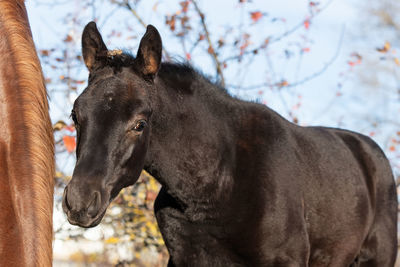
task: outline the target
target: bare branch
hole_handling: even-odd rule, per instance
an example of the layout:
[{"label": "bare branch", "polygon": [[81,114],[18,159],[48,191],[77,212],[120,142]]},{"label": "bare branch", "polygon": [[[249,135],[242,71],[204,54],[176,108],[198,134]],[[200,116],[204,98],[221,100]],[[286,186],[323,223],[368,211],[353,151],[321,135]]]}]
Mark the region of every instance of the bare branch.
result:
[{"label": "bare branch", "polygon": [[224,76],[222,70],[221,64],[216,53],[212,43],[210,37],[207,26],[205,22],[205,19],[204,14],[200,9],[197,4],[197,1],[193,0],[190,2],[192,2],[197,12],[200,17],[204,32],[209,45],[209,52],[212,56],[214,60],[216,66],[218,77],[219,75],[221,86],[224,87],[225,85]]},{"label": "bare branch", "polygon": [[146,28],[147,26],[147,25],[143,20],[137,13],[135,9],[130,5],[128,0],[125,0],[123,4],[134,16],[142,26]]},{"label": "bare branch", "polygon": [[[270,43],[272,43],[277,42],[293,33],[294,32],[298,29],[304,26],[304,24],[306,21],[307,20],[302,20],[301,22],[296,25],[292,28],[287,31],[276,37],[272,37],[269,42]],[[318,12],[314,14],[309,18],[308,17],[307,21],[310,21],[314,19],[333,2],[333,0],[330,0],[326,5],[321,8]]]},{"label": "bare branch", "polygon": [[319,70],[295,83],[282,82],[274,83],[265,83],[243,87],[236,85],[228,85],[228,87],[235,89],[248,90],[259,89],[263,87],[276,88],[280,89],[283,88],[295,87],[303,84],[319,76],[327,70],[334,62],[337,58],[341,49],[344,34],[345,30],[345,26],[343,26],[342,29],[340,39],[335,53],[329,61]]},{"label": "bare branch", "polygon": [[[124,2],[120,3],[116,3],[119,5],[123,7],[124,7],[129,10],[142,26],[145,28],[147,27],[147,25],[144,21],[138,14],[134,8],[130,5],[128,0],[124,0]],[[163,54],[164,54],[167,61],[170,61],[171,59],[170,55],[169,54],[166,50],[164,46],[163,47]]]},{"label": "bare branch", "polygon": [[314,19],[334,1],[330,0],[326,5],[322,7],[319,11],[306,20],[303,20],[290,29],[275,37],[270,37],[264,42],[262,44],[255,48],[247,51],[242,52],[240,55],[231,56],[223,60],[225,63],[229,61],[241,59],[244,55],[252,54],[256,54],[261,50],[266,48],[269,44],[277,42],[283,39],[291,34],[300,28],[303,27],[305,22],[307,21],[311,22]]}]

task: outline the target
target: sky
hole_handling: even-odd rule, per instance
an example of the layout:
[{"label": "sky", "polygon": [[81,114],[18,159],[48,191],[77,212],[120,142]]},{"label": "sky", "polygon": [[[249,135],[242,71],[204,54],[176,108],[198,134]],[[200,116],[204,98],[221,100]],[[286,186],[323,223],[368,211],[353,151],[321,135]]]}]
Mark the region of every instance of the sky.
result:
[{"label": "sky", "polygon": [[[321,1],[322,5],[329,4],[322,14],[315,18],[308,34],[314,40],[311,47],[312,53],[304,54],[303,63],[298,73],[293,69],[299,66],[293,63],[283,64],[278,60],[274,63],[277,73],[296,73],[296,78],[300,80],[319,70],[338,53],[334,63],[319,77],[309,82],[301,88],[304,101],[303,105],[307,106],[299,116],[304,124],[312,124],[325,123],[332,124],[337,123],[336,119],[330,120],[329,117],[315,118],[314,113],[321,113],[326,107],[327,99],[331,98],[334,91],[328,86],[336,86],[339,73],[343,71],[343,64],[349,57],[354,45],[351,26],[357,16],[356,9],[349,1],[336,0],[332,1]],[[66,31],[80,39],[81,28],[71,28],[72,23],[63,20],[63,14],[76,11],[80,7],[79,1],[65,1],[63,5],[39,5],[34,1],[27,1],[27,7],[34,39],[38,48],[54,47],[65,35]],[[282,32],[304,20],[307,11],[308,1],[270,1],[254,1],[246,5],[247,13],[258,9],[267,10],[270,17],[284,18],[287,23],[266,29],[261,35],[257,32],[252,33],[253,39],[257,43],[257,36],[263,37],[269,34],[273,35]],[[232,25],[238,24],[243,11],[234,6],[239,5],[238,1],[224,1],[200,2],[201,7],[207,15],[211,34],[218,35],[226,29],[220,26],[228,22]],[[160,29],[164,28],[164,17],[155,16],[153,10],[155,1],[141,1],[141,16],[149,23],[153,24]],[[255,70],[248,71],[243,83],[250,86],[264,80],[268,74],[267,70],[259,71],[266,63],[260,59]],[[129,23],[133,20],[129,13],[108,17],[106,23],[99,23],[99,27],[102,32],[110,31],[116,25]],[[267,92],[264,100],[270,107],[279,111],[284,110],[283,104],[278,99],[282,96],[278,96],[273,92]],[[176,42],[169,42],[169,33],[160,31],[166,48],[177,58],[181,60],[180,47],[176,49]],[[254,101],[257,97],[257,89],[238,91],[227,87],[228,90],[238,97]],[[209,57],[200,57],[195,60],[195,66],[206,74],[212,64]],[[169,4],[177,1],[158,1],[157,10],[161,13],[168,13],[168,10],[175,10],[176,6]],[[110,10],[106,6],[105,11],[101,10],[92,11],[86,10],[88,21]],[[127,47],[126,41],[113,40],[113,44],[107,44],[117,48]],[[53,118],[59,118],[66,115],[57,113],[57,107],[53,106]],[[228,81],[235,78],[236,73],[232,71],[226,74]],[[284,40],[285,45],[299,36],[295,35]],[[281,46],[282,42],[278,42],[270,46]],[[139,27],[137,31],[143,33],[144,29]],[[137,48],[137,44],[129,44],[129,46]],[[291,102],[291,96],[287,95],[287,101]],[[73,101],[76,96],[73,95],[69,102]],[[83,67],[81,71],[86,75],[86,71]],[[228,7],[232,7],[227,11],[223,11]],[[293,92],[288,90],[289,95]]]},{"label": "sky", "polygon": [[[384,39],[361,39],[357,37],[360,13],[359,0],[322,0],[319,5],[326,8],[312,20],[309,31],[302,28],[283,40],[270,45],[273,73],[263,57],[256,57],[253,66],[239,72],[228,68],[226,72],[227,88],[234,96],[247,100],[264,103],[285,117],[290,118],[288,111],[301,101],[301,107],[295,111],[301,125],[321,125],[345,128],[366,133],[368,127],[361,125],[358,117],[371,110],[378,112],[389,113],[394,109],[388,104],[387,97],[382,91],[364,93],[358,90],[359,85],[347,64],[353,52],[360,52],[368,53],[384,43]],[[54,47],[67,33],[79,41],[83,27],[79,27],[64,17],[70,13],[81,12],[82,26],[94,18],[103,18],[97,23],[109,48],[131,48],[135,54],[138,44],[138,39],[129,40],[114,38],[112,44],[106,36],[120,25],[131,25],[140,37],[144,32],[144,28],[139,26],[130,13],[123,11],[114,11],[112,6],[107,5],[107,1],[100,0],[100,8],[94,9],[82,7],[81,1],[57,1],[62,3],[55,6],[54,1],[43,0],[39,1],[26,1],[34,39],[37,46],[42,49]],[[227,30],[222,25],[230,24],[234,29],[240,26],[243,17],[256,10],[266,10],[266,19],[276,18],[285,20],[285,23],[266,24],[272,27],[260,29],[255,27],[249,30],[254,43],[261,42],[265,36],[276,36],[302,22],[307,15],[308,0],[295,0],[269,1],[253,0],[246,4],[244,9],[237,8],[240,1],[222,0],[218,1],[199,1],[200,6],[207,16],[207,21],[212,38],[222,34]],[[184,57],[181,53],[181,47],[165,27],[165,17],[158,14],[167,14],[178,9],[178,1],[167,1],[141,1],[138,12],[145,21],[154,25],[159,29],[166,49],[180,62]],[[321,70],[328,62],[330,66],[317,77],[301,85],[283,90],[265,90],[266,88],[247,90],[236,90],[230,85],[239,84],[250,86],[262,83],[268,79],[275,83],[279,82],[274,77],[285,77],[292,83],[300,81]],[[53,121],[57,121],[68,116],[71,105],[86,84],[82,84],[77,93],[69,93],[68,99],[61,93],[51,95],[53,101],[50,102]],[[292,48],[298,44],[300,38],[308,39],[310,52],[302,55],[300,61],[298,55],[288,59],[280,55],[286,47]],[[210,57],[194,52],[192,56],[194,66],[205,74],[214,75],[213,63]],[[75,70],[84,80],[87,76],[87,71],[83,65]],[[387,137],[375,136],[381,145]],[[340,91],[341,97],[337,97],[339,82],[344,84]],[[386,110],[382,108],[384,104],[389,106]],[[56,86],[48,85],[50,90]],[[230,34],[226,34],[226,38],[230,39]],[[78,41],[76,50],[80,50]],[[262,95],[257,93],[262,89]],[[348,116],[354,113],[358,116]],[[375,94],[369,97],[369,93]]]}]

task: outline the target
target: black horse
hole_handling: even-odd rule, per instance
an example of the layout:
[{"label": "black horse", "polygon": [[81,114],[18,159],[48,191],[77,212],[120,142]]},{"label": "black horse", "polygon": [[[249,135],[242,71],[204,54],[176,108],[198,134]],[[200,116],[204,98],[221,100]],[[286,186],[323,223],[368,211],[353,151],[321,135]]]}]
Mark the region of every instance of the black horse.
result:
[{"label": "black horse", "polygon": [[82,38],[82,49],[84,61],[90,72],[88,86],[75,102],[72,115],[77,131],[77,161],[72,180],[65,189],[63,207],[70,223],[84,227],[92,227],[99,224],[109,204],[122,188],[135,184],[143,167],[163,185],[155,204],[155,213],[159,227],[170,255],[169,266],[394,266],[397,249],[397,202],[396,189],[390,166],[382,151],[370,138],[350,131],[320,127],[300,127],[289,122],[265,106],[233,98],[224,90],[185,64],[161,63],[162,45],[160,35],[154,27],[149,26],[140,43],[136,58],[126,53],[108,51],[93,21],[85,27]]}]

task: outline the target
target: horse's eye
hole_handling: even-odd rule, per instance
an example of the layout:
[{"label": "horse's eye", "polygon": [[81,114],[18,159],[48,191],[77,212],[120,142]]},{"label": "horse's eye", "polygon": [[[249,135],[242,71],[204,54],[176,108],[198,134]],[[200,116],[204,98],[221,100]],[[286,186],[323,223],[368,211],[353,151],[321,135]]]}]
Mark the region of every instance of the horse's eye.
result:
[{"label": "horse's eye", "polygon": [[147,124],[148,123],[144,120],[139,120],[141,121],[138,121],[133,129],[136,131],[139,131],[137,132],[143,131],[143,130]]}]

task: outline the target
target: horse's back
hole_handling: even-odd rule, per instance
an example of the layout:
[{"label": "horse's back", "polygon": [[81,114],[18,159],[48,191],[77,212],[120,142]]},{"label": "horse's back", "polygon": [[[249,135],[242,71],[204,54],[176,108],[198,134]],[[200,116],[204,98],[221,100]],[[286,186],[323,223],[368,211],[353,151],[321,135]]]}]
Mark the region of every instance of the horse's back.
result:
[{"label": "horse's back", "polygon": [[311,247],[310,263],[312,267],[313,258],[317,266],[321,262],[335,260],[323,258],[320,248],[325,248],[330,255],[340,254],[350,259],[355,251],[359,264],[374,264],[371,266],[393,266],[397,250],[397,202],[396,189],[391,169],[388,161],[384,154],[376,143],[368,137],[354,132],[339,129],[319,127],[311,127],[309,128],[302,128],[299,140],[304,140],[302,151],[307,154],[305,171],[309,170],[308,175],[304,177],[303,195],[305,196],[306,214],[306,219],[309,223],[309,231]]},{"label": "horse's back", "polygon": [[[369,195],[371,199],[374,216],[373,222],[363,243],[357,262],[360,266],[394,266],[397,253],[397,214],[398,204],[395,181],[392,172],[389,162],[384,154],[378,145],[368,137],[359,134],[351,133],[347,133],[354,136],[347,141],[348,146],[353,148],[353,150],[360,151],[355,155],[359,155],[358,160],[364,171],[366,181],[366,185],[369,191]],[[360,141],[354,141],[357,137]],[[358,149],[359,145],[363,147]]]},{"label": "horse's back", "polygon": [[[275,258],[274,248],[286,238],[285,247],[280,246],[279,258],[287,257],[296,258],[296,262],[302,262],[305,255],[309,266],[349,266],[356,258],[357,262],[367,262],[373,266],[392,266],[397,250],[397,202],[396,189],[391,169],[388,161],[378,145],[370,138],[354,132],[334,128],[318,127],[301,127],[290,123],[270,109],[256,106],[245,118],[238,141],[238,166],[243,166],[235,182],[241,183],[241,195],[245,191],[251,192],[252,199],[264,200],[262,220],[265,224],[254,232],[268,233],[260,243],[264,243],[265,249],[263,258]],[[299,251],[303,248],[298,256],[286,251]],[[308,247],[308,252],[303,251]]]}]

